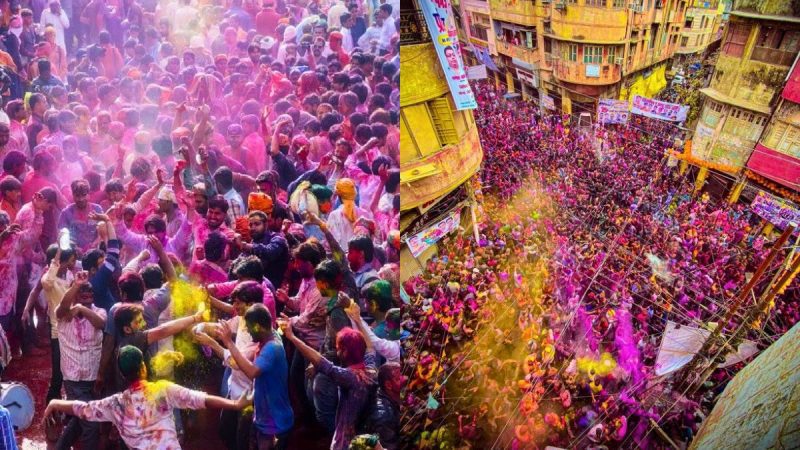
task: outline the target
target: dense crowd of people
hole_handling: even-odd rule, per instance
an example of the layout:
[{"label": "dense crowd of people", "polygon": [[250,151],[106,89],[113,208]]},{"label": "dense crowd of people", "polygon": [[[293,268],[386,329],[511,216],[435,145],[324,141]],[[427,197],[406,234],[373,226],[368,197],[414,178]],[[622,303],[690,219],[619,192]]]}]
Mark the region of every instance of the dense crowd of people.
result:
[{"label": "dense crowd of people", "polygon": [[[661,431],[680,446],[689,442],[725,385],[743,363],[716,370],[697,391],[683,390],[675,374],[657,378],[655,363],[667,321],[699,328],[721,321],[732,301],[770,249],[775,238],[760,233],[763,221],[742,204],[730,204],[696,190],[689,170],[680,170],[667,153],[682,135],[673,124],[632,115],[630,123],[579,130],[567,116],[541,114],[538,106],[523,100],[507,100],[487,82],[474,85],[480,106],[474,112],[485,154],[479,180],[486,200],[478,241],[468,233],[441,240],[439,255],[426,262],[426,272],[402,284],[412,303],[404,326],[415,336],[405,342],[404,372],[409,378],[400,430],[411,445],[423,448],[542,448],[548,445],[564,448],[670,448]],[[763,348],[799,321],[797,289],[791,288],[771,308],[769,318],[747,336]],[[727,334],[741,321],[739,315],[730,323],[719,323]]]},{"label": "dense crowd of people", "polygon": [[[398,448],[400,390],[405,381],[400,372],[399,222],[399,2],[351,0],[0,0],[0,164],[0,325],[4,331],[2,367],[50,352],[52,375],[47,395],[46,428],[56,448],[180,448],[186,437],[188,409],[218,408],[219,437],[228,449],[300,448],[294,439],[301,430],[332,448]],[[218,430],[193,430],[213,440]]]}]

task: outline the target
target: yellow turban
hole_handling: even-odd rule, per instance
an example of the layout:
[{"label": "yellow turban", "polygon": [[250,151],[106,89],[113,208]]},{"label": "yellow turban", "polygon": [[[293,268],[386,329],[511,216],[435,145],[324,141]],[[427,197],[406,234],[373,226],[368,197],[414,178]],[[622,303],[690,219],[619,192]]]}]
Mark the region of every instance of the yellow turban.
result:
[{"label": "yellow turban", "polygon": [[251,192],[248,197],[248,202],[249,210],[252,211],[258,210],[263,212],[267,214],[271,214],[273,207],[273,201],[270,196],[262,192]]},{"label": "yellow turban", "polygon": [[355,205],[356,189],[354,182],[348,178],[340,178],[335,185],[335,194],[341,199],[342,203],[344,216],[353,224],[356,220],[356,209]]}]

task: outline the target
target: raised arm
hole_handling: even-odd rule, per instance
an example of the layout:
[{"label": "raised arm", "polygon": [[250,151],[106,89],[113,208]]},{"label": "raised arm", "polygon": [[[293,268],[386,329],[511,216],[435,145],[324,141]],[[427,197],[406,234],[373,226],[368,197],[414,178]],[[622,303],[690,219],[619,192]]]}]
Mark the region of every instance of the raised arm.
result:
[{"label": "raised arm", "polygon": [[285,320],[286,321],[281,321],[280,326],[283,333],[286,338],[295,345],[296,349],[300,352],[303,357],[317,367],[324,359],[321,354],[314,349],[305,344],[302,340],[295,336],[293,332],[292,327],[289,321]]},{"label": "raised arm", "polygon": [[203,321],[201,312],[197,312],[191,316],[185,317],[167,322],[152,329],[147,331],[147,341],[148,345],[157,342],[162,339],[172,336],[179,333],[189,327]]},{"label": "raised arm", "polygon": [[177,280],[177,275],[173,264],[167,254],[158,238],[154,236],[147,236],[147,239],[151,247],[159,258],[159,264],[166,278],[169,282],[173,282]]},{"label": "raised arm", "polygon": [[244,356],[234,343],[230,329],[226,324],[220,321],[221,326],[219,333],[222,344],[227,348],[238,367],[248,378],[253,379],[257,378],[261,374],[261,370],[254,364]]},{"label": "raised arm", "polygon": [[72,285],[63,296],[56,310],[56,316],[58,320],[66,320],[71,314],[72,307],[80,287],[88,282],[88,274],[85,270],[76,274],[75,280]]}]

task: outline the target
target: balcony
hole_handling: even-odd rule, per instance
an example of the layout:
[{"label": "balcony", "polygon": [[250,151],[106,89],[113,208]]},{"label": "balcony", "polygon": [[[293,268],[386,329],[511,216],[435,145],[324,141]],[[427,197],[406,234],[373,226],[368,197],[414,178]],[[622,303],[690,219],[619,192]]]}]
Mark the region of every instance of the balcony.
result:
[{"label": "balcony", "polygon": [[[458,144],[445,146],[439,151],[425,158],[403,164],[401,175],[400,191],[403,210],[414,208],[439,197],[461,184],[479,170],[483,155],[477,129],[473,124]],[[430,176],[419,178],[415,171],[420,172],[424,171],[426,167],[432,167],[436,170],[429,171]],[[404,179],[413,181],[403,182]]]},{"label": "balcony", "polygon": [[424,16],[421,11],[414,10],[406,11],[401,10],[400,17],[400,45],[431,43],[431,37],[426,25]]},{"label": "balcony", "polygon": [[591,43],[602,43],[606,44],[617,43],[621,44],[625,40],[628,9],[611,9],[569,5],[565,12],[553,13],[550,22],[553,36],[558,39],[563,40],[581,41]]},{"label": "balcony", "polygon": [[766,47],[755,46],[753,49],[751,59],[757,61],[780,66],[791,66],[795,58],[796,54],[788,51]]},{"label": "balcony", "polygon": [[510,2],[507,0],[490,0],[491,14],[493,19],[521,25],[535,26],[537,19],[537,8],[533,1],[525,0],[519,0],[515,2]]},{"label": "balcony", "polygon": [[593,64],[556,60],[553,65],[554,69],[553,76],[561,81],[575,84],[586,85],[608,85],[616,83],[621,80],[621,67],[617,64]]},{"label": "balcony", "polygon": [[515,45],[499,39],[495,41],[497,52],[512,58],[516,58],[531,64],[537,64],[539,61],[539,56],[538,49]]}]

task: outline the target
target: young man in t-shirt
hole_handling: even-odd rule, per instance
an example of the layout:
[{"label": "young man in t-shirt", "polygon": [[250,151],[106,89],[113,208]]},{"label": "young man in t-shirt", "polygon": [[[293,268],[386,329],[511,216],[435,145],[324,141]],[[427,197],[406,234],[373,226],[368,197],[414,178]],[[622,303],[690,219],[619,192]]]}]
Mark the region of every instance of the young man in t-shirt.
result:
[{"label": "young man in t-shirt", "polygon": [[223,344],[229,351],[241,371],[254,381],[254,427],[259,450],[282,450],[287,448],[287,438],[293,425],[294,419],[288,392],[288,363],[280,337],[273,329],[272,318],[267,308],[261,303],[250,306],[244,316],[248,332],[259,346],[259,350],[254,362],[249,361],[236,346],[229,328],[225,327],[220,328],[219,336]]}]

